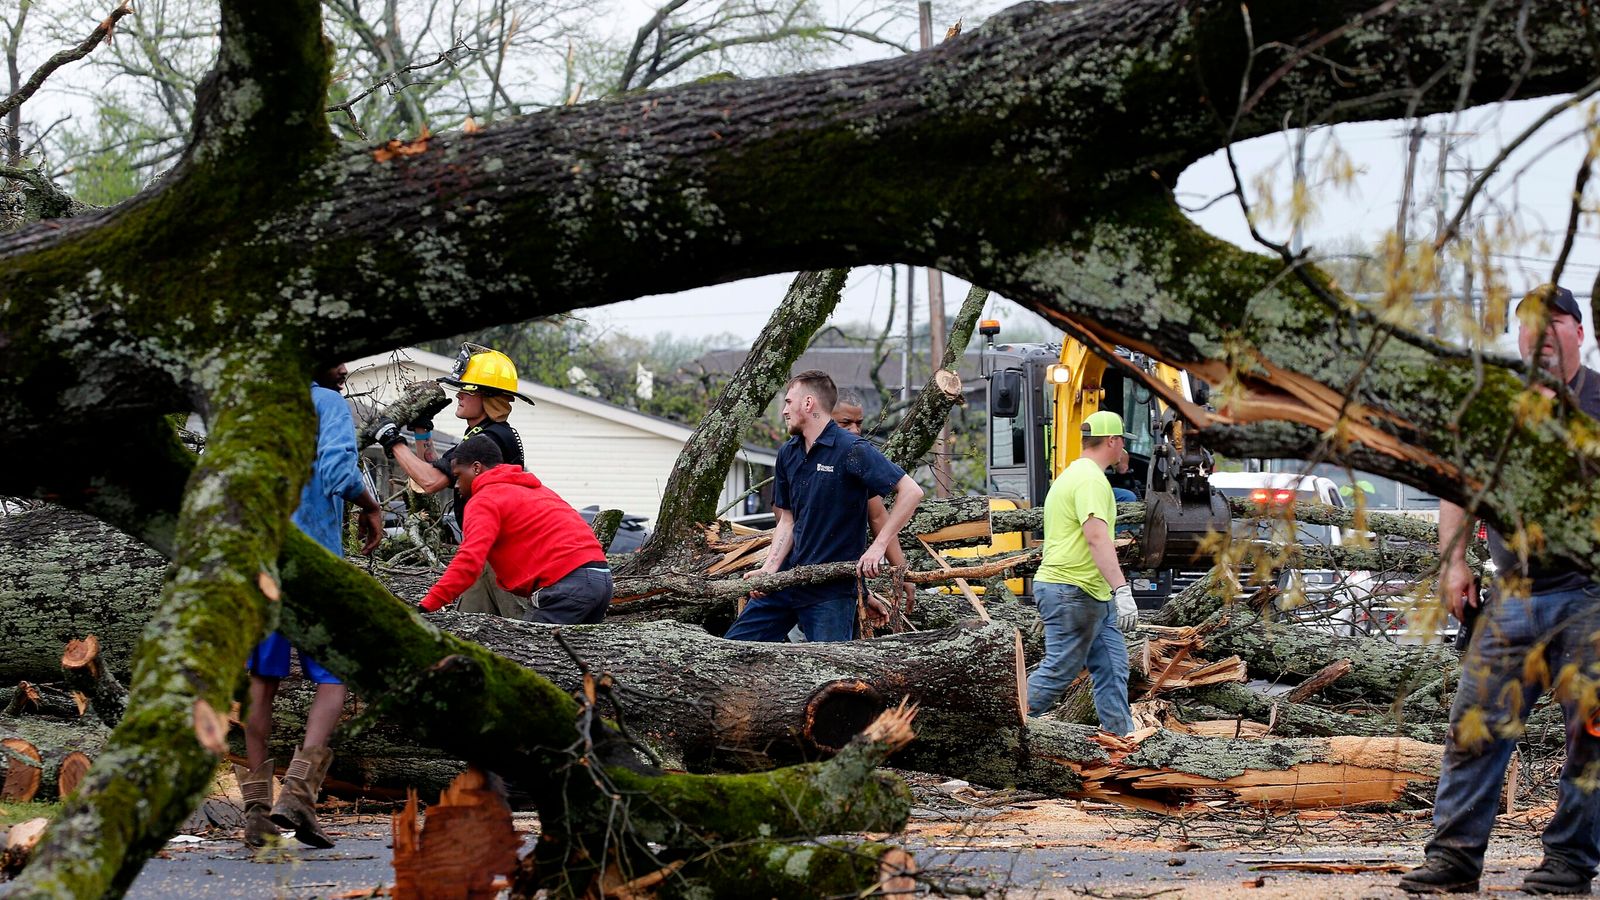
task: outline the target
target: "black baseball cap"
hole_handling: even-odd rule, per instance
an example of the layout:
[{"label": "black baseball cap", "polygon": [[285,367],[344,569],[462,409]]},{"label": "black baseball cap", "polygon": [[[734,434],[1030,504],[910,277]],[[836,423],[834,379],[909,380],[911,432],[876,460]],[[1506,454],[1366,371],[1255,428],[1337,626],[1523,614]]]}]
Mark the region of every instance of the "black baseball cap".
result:
[{"label": "black baseball cap", "polygon": [[1542,300],[1551,314],[1562,313],[1571,316],[1580,323],[1583,321],[1582,311],[1571,291],[1556,285],[1546,284],[1535,288],[1527,293],[1518,306],[1519,311],[1524,303],[1536,300]]}]

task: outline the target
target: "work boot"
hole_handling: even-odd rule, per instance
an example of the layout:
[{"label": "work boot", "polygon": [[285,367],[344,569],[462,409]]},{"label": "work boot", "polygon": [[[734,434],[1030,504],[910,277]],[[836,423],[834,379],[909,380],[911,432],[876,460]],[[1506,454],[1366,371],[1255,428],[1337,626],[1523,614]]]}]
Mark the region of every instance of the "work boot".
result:
[{"label": "work boot", "polygon": [[1584,874],[1577,868],[1558,858],[1546,856],[1538,867],[1525,877],[1521,889],[1525,893],[1539,895],[1557,894],[1578,895],[1588,895],[1591,891],[1591,877]]},{"label": "work boot", "polygon": [[1479,891],[1479,874],[1468,868],[1443,856],[1433,856],[1427,858],[1422,865],[1403,874],[1398,885],[1402,890],[1412,893],[1473,893]]},{"label": "work boot", "polygon": [[234,773],[239,784],[244,802],[244,819],[243,842],[247,847],[258,848],[264,845],[268,836],[276,836],[280,832],[269,820],[269,813],[272,803],[272,790],[275,761],[268,759],[254,770],[235,764]]},{"label": "work boot", "polygon": [[282,828],[293,829],[297,840],[304,844],[321,849],[334,847],[334,841],[325,834],[317,820],[315,802],[331,762],[331,751],[326,747],[298,749],[284,777],[278,801],[271,809],[271,821]]}]

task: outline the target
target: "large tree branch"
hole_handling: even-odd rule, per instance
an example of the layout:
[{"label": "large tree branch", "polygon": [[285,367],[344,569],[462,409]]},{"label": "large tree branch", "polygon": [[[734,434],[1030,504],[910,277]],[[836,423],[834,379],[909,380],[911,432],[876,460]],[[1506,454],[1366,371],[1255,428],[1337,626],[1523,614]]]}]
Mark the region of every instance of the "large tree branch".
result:
[{"label": "large tree branch", "polygon": [[989,294],[989,290],[972,286],[952,326],[939,367],[914,400],[883,448],[884,455],[899,466],[909,471],[917,465],[933,446],[946,424],[951,408],[964,400],[959,365]]},{"label": "large tree branch", "polygon": [[[40,348],[52,364],[75,345],[115,346],[127,333],[173,351],[204,339],[164,298],[231,295],[234,318],[274,317],[270,327],[311,326],[340,355],[362,354],[401,341],[599,303],[777,271],[891,259],[939,266],[1042,307],[1101,316],[1097,302],[1027,270],[1085,234],[1130,193],[1143,195],[1154,171],[1167,179],[1226,138],[1210,110],[1229,107],[1248,47],[1237,5],[1217,0],[1190,3],[1179,15],[1159,0],[1021,7],[928,52],[847,69],[776,79],[688,86],[650,96],[551,111],[479,132],[332,159],[312,172],[284,159],[277,178],[252,172],[250,180],[298,185],[292,196],[261,204],[262,221],[220,222],[180,202],[186,228],[142,230],[112,214],[90,216],[54,231],[32,230],[0,242],[6,273],[0,295],[60,296],[61,302],[18,304],[0,318],[0,339],[39,334],[65,318],[75,326]],[[1392,116],[1411,107],[1384,91],[1414,69],[1445,69],[1437,90],[1416,101],[1419,114],[1454,105],[1453,26],[1472,3],[1400,4],[1391,15],[1352,29],[1282,76],[1232,131],[1240,138],[1278,128],[1286,110],[1332,103],[1342,119]],[[1494,102],[1518,78],[1520,97],[1574,88],[1588,81],[1578,8],[1550,1],[1530,6],[1527,23],[1548,37],[1526,74],[1510,25],[1494,24],[1480,45],[1467,102]],[[1256,46],[1294,46],[1305,34],[1342,25],[1366,5],[1330,0],[1312,6],[1285,2],[1251,5]],[[185,378],[155,352],[126,362],[152,386],[115,402],[170,404]],[[59,379],[54,397],[68,418],[101,413],[106,400],[73,379]],[[320,135],[322,106],[285,89],[273,123],[282,131],[292,108]],[[8,440],[29,440],[44,417],[7,407]],[[7,355],[0,386],[15,385],[41,362]],[[1135,337],[1150,329],[1128,310],[1113,310],[1112,328]],[[1174,354],[1183,360],[1209,355],[1169,335]],[[155,274],[143,262],[158,252],[169,264]],[[1229,317],[1210,303],[1185,315]],[[1350,69],[1329,76],[1323,60],[1343,60]]]},{"label": "large tree branch", "polygon": [[268,360],[237,358],[224,361],[209,396],[215,410],[207,451],[193,471],[179,517],[173,561],[161,603],[144,634],[134,662],[129,708],[77,793],[67,803],[14,890],[17,897],[114,896],[127,889],[150,853],[161,847],[201,795],[214,773],[226,728],[225,715],[243,675],[242,662],[270,625],[272,603],[278,595],[277,556],[298,489],[310,467],[311,432],[309,403],[294,366]]}]

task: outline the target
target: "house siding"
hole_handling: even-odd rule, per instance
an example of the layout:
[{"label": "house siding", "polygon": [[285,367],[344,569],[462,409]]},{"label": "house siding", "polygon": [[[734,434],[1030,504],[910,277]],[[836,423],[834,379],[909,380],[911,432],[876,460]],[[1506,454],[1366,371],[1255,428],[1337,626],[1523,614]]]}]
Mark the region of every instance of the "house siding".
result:
[{"label": "house siding", "polygon": [[[531,406],[520,398],[514,402],[509,422],[522,439],[527,468],[576,508],[598,505],[656,519],[666,484],[684,442],[631,425],[626,414],[611,418],[594,413],[595,405],[573,396],[573,407],[562,403],[565,393],[542,388],[537,405]],[[353,396],[370,393],[380,405],[394,400],[404,383],[445,375],[444,370],[413,358],[398,364],[391,356],[352,363],[347,390]],[[732,502],[748,483],[743,453],[727,475],[721,506]],[[458,439],[465,425],[447,409],[434,418],[436,432]],[[759,471],[757,482],[771,473]]]}]

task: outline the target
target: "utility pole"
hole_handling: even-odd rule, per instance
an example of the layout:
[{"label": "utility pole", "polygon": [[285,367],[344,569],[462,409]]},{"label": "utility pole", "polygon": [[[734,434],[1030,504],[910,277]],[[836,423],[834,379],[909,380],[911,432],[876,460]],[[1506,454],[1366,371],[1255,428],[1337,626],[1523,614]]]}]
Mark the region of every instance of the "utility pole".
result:
[{"label": "utility pole", "polygon": [[[942,272],[931,267],[927,269],[928,283],[930,346],[930,364],[935,370],[941,366],[945,353],[946,331]],[[936,496],[942,498],[950,496],[952,475],[949,457],[950,435],[947,421],[934,444],[933,470]],[[932,46],[933,36],[931,0],[922,0],[918,3],[920,48],[926,50]]]},{"label": "utility pole", "polygon": [[906,326],[904,346],[902,351],[901,396],[902,405],[910,402],[911,396],[910,384],[912,373],[912,363],[914,340],[914,313],[915,299],[914,282],[914,267],[908,265],[906,284]]}]

